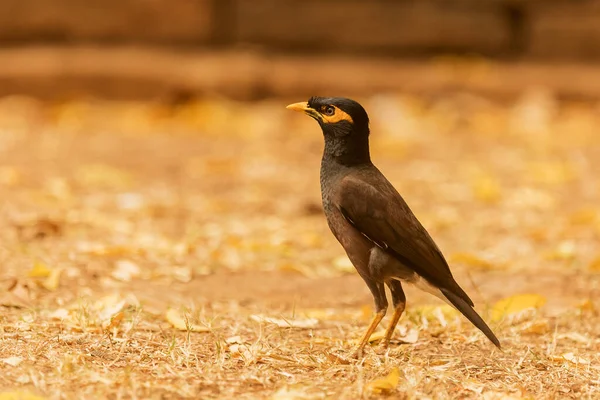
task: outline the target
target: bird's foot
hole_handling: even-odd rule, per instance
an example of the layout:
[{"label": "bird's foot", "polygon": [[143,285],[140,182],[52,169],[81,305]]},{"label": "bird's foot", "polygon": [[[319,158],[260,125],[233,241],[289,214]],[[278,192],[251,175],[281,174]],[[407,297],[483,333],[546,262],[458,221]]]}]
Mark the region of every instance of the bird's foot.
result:
[{"label": "bird's foot", "polygon": [[377,346],[376,353],[379,355],[384,355],[388,352],[389,348],[389,341],[382,340],[380,344]]},{"label": "bird's foot", "polygon": [[358,359],[359,360],[363,358],[364,354],[364,349],[360,348],[358,349],[357,349],[351,354],[350,358],[354,359]]}]

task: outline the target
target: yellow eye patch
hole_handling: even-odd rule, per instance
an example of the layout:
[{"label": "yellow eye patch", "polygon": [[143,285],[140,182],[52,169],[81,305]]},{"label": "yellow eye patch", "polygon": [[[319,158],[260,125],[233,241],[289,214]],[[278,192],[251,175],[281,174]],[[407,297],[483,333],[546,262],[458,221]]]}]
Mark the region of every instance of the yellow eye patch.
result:
[{"label": "yellow eye patch", "polygon": [[[333,106],[322,106],[319,111],[323,122],[330,123],[336,123],[344,120],[353,123],[353,120],[351,116],[337,107]],[[326,115],[325,113],[328,107],[332,107],[334,110],[334,115]]]}]

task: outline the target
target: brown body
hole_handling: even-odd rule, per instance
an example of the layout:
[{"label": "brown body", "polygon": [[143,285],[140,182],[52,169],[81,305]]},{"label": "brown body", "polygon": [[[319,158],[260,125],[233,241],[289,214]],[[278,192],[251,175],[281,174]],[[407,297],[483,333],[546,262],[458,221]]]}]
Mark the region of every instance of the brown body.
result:
[{"label": "brown body", "polygon": [[331,231],[343,247],[352,263],[371,291],[375,302],[376,313],[357,350],[360,355],[369,338],[385,314],[388,305],[384,287],[389,286],[395,311],[382,343],[387,346],[399,319],[404,310],[406,301],[401,282],[411,283],[449,303],[461,312],[491,340],[496,346],[500,347],[498,339],[473,308],[473,302],[454,279],[447,263],[440,250],[393,186],[371,162],[368,141],[369,131],[367,114],[359,104],[349,99],[335,98],[311,98],[308,103],[298,103],[287,107],[306,113],[318,121],[324,133],[325,145],[320,174],[323,208]]}]

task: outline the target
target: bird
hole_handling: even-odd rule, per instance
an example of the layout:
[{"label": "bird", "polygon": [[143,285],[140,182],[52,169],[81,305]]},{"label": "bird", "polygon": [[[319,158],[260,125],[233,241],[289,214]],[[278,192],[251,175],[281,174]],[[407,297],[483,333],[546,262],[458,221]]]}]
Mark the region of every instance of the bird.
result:
[{"label": "bird", "polygon": [[406,297],[401,283],[407,283],[436,296],[459,311],[497,347],[501,348],[500,342],[486,323],[474,309],[474,303],[456,281],[443,254],[397,190],[371,161],[369,141],[370,131],[368,114],[358,102],[344,97],[321,97],[313,96],[308,101],[290,104],[285,108],[304,113],[318,122],[324,137],[324,146],[320,170],[320,183],[323,209],[329,228],[368,287],[374,299],[375,314],[353,355],[361,357],[371,336],[386,314],[388,306],[385,287],[389,288],[394,312],[380,344],[387,349],[396,326],[406,308]]}]

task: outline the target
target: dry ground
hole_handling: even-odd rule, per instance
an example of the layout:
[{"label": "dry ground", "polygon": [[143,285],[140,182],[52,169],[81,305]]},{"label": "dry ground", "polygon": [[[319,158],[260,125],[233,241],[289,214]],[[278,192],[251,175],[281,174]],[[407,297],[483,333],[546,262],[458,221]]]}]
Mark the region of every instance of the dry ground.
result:
[{"label": "dry ground", "polygon": [[468,94],[426,99],[402,96],[384,96],[362,99],[372,115],[372,157],[402,193],[447,256],[459,282],[472,297],[503,343],[503,352],[493,348],[480,333],[433,298],[408,288],[408,311],[401,321],[393,344],[387,353],[373,344],[361,361],[346,359],[371,317],[371,296],[328,231],[319,204],[318,172],[322,137],[312,120],[284,109],[286,100],[243,104],[216,99],[169,107],[151,104],[83,102],[43,104],[19,97],[0,100],[0,394],[0,398],[185,398],[351,399],[386,395],[401,398],[595,398],[600,396],[599,284],[600,280],[600,142],[596,135],[600,120],[597,104],[557,104],[549,93],[529,92],[514,104],[496,104]]}]

